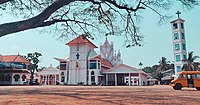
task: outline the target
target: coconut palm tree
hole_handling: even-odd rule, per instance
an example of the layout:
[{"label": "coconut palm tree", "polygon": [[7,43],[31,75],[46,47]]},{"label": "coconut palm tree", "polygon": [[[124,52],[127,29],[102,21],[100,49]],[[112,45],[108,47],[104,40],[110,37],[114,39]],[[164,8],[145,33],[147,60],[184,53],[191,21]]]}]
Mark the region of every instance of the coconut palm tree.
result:
[{"label": "coconut palm tree", "polygon": [[163,56],[159,62],[159,64],[156,71],[154,72],[152,76],[157,79],[161,81],[162,76],[161,72],[166,70],[170,68],[170,66],[171,65],[167,64],[171,62],[167,61],[168,60],[164,57]]},{"label": "coconut palm tree", "polygon": [[183,71],[193,71],[198,70],[198,65],[195,64],[197,63],[193,62],[198,58],[200,57],[198,56],[193,56],[193,52],[189,52],[188,54],[188,58],[183,60],[184,64],[185,63],[182,68]]},{"label": "coconut palm tree", "polygon": [[166,61],[168,60],[164,57],[163,56],[159,62],[159,67],[157,68],[161,70],[159,71],[163,71],[169,69],[169,65],[170,61]]}]

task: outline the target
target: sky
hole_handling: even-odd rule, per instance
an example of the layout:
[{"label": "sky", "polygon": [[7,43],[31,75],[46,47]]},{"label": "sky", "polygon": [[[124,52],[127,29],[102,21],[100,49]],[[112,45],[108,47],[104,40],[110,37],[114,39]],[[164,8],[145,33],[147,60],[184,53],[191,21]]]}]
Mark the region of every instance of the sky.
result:
[{"label": "sky", "polygon": [[[162,13],[174,16],[164,24],[158,24],[159,17],[153,12],[149,10],[144,10],[141,14],[143,18],[140,24],[140,32],[144,35],[143,47],[135,47],[127,48],[123,46],[123,42],[122,37],[117,37],[109,36],[108,38],[109,42],[113,41],[115,50],[121,49],[120,50],[122,57],[123,63],[134,67],[139,68],[138,64],[141,62],[143,63],[143,67],[148,66],[152,66],[159,63],[158,62],[162,57],[166,57],[168,61],[174,62],[173,52],[172,39],[172,33],[170,21],[177,19],[177,15],[175,14],[177,10],[181,11],[180,17],[185,20],[185,30],[186,42],[187,52],[193,51],[195,56],[196,55],[200,56],[200,20],[199,22],[200,12],[199,14],[200,6],[196,7],[189,11],[185,9],[180,5],[175,5],[171,10],[162,12]],[[60,63],[54,59],[54,57],[61,58],[66,58],[69,54],[69,47],[64,45],[71,40],[59,41],[50,33],[41,33],[37,30],[33,29],[25,31],[16,33],[2,37],[0,37],[0,55],[15,55],[19,53],[21,55],[26,55],[31,52],[39,52],[42,54],[41,61],[39,65],[42,67],[48,67],[52,64],[55,67]],[[15,21],[20,19],[9,15],[1,16],[0,24]],[[98,46],[105,41],[105,37],[96,37],[98,38],[92,41],[96,46]],[[99,53],[99,48],[95,50]],[[197,61],[200,61],[198,58]]]}]

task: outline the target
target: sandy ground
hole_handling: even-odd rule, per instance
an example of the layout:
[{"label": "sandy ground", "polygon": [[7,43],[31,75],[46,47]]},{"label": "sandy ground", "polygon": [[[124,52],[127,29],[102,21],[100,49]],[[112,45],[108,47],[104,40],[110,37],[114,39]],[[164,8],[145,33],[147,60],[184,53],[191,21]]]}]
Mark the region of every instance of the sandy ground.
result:
[{"label": "sandy ground", "polygon": [[200,92],[193,88],[187,89],[189,88],[186,88],[180,91],[176,91],[174,90],[169,86],[122,86],[116,87],[110,86],[104,87],[106,86],[0,86],[0,104],[3,105],[135,105],[139,104],[146,105],[154,105],[158,104],[163,105],[176,105],[174,104],[181,105],[187,105],[185,104],[192,105],[200,105]]}]

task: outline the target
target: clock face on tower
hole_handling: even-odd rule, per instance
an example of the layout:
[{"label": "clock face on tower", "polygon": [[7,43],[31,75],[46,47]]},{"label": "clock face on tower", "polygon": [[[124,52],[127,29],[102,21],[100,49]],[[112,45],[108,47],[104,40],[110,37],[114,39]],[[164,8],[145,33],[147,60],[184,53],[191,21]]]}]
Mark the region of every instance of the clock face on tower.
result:
[{"label": "clock face on tower", "polygon": [[76,55],[77,60],[78,59],[79,59],[80,54],[78,52]]}]

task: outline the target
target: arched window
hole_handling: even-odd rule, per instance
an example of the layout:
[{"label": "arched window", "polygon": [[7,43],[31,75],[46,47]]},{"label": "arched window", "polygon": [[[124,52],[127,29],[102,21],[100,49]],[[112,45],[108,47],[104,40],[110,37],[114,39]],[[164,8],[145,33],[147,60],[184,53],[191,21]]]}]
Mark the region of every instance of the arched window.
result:
[{"label": "arched window", "polygon": [[95,74],[94,71],[91,71],[91,75],[94,75]]},{"label": "arched window", "polygon": [[95,82],[95,76],[91,76],[91,81],[92,83]]},{"label": "arched window", "polygon": [[15,82],[19,81],[20,76],[17,74],[14,75]]},{"label": "arched window", "polygon": [[25,81],[26,77],[24,74],[22,77],[22,81]]},{"label": "arched window", "polygon": [[95,83],[95,76],[93,75],[95,75],[94,71],[91,71],[91,82],[94,83]]},{"label": "arched window", "polygon": [[61,72],[61,76],[65,75],[64,74],[64,72]]},{"label": "arched window", "polygon": [[49,78],[52,79],[53,77],[51,74]]},{"label": "arched window", "polygon": [[7,74],[5,77],[5,81],[11,81],[11,77],[10,74]]},{"label": "arched window", "polygon": [[0,77],[0,81],[4,81],[4,74],[1,74]]},{"label": "arched window", "polygon": [[65,77],[61,77],[61,82],[65,82]]}]

